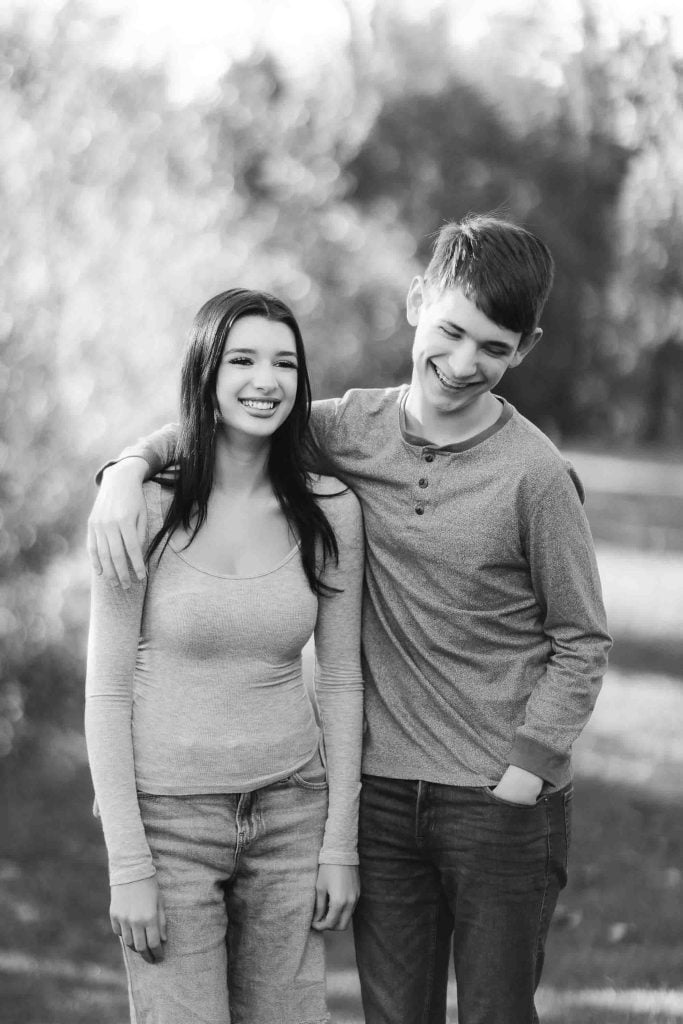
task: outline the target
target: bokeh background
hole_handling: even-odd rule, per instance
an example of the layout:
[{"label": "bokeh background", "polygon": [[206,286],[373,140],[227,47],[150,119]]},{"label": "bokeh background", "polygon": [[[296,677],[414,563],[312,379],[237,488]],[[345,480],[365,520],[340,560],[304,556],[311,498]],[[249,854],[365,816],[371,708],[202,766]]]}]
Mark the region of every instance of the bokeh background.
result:
[{"label": "bokeh background", "polygon": [[[5,0],[0,13],[0,251],[0,793],[0,1019],[7,1024],[124,1024],[126,1003],[118,952],[109,931],[104,853],[91,802],[81,723],[89,578],[83,543],[95,467],[124,443],[175,416],[179,357],[192,315],[211,294],[239,284],[269,289],[292,303],[303,326],[319,398],[352,386],[394,384],[409,378],[410,337],[402,307],[408,282],[423,266],[439,225],[472,210],[494,210],[520,220],[549,242],[557,261],[557,282],[545,315],[543,344],[504,382],[503,392],[572,457],[584,479],[615,644],[611,667],[594,718],[576,747],[577,805],[571,878],[553,927],[540,1003],[548,1022],[683,1022],[683,382],[683,20],[676,1],[534,0],[251,0],[250,4],[139,0]],[[330,939],[330,999],[336,1024],[361,1021],[350,937]]]}]

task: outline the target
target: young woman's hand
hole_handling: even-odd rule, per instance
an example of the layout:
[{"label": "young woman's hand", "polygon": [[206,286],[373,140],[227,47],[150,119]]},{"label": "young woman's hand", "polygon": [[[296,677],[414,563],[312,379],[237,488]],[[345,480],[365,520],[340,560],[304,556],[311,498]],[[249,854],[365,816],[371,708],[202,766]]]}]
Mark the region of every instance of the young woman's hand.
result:
[{"label": "young woman's hand", "polygon": [[163,945],[167,937],[165,912],[156,877],[154,876],[135,881],[111,886],[110,920],[114,933],[120,936],[128,948],[139,953],[147,963],[154,963],[163,959]]},{"label": "young woman's hand", "polygon": [[343,930],[347,928],[360,893],[360,886],[358,868],[354,866],[343,865],[321,864],[318,869],[315,910],[312,925],[315,930]]},{"label": "young woman's hand", "polygon": [[112,583],[120,583],[125,590],[131,587],[127,555],[138,579],[145,579],[146,571],[142,547],[146,531],[146,507],[141,488],[148,466],[144,459],[131,456],[106,469],[103,475],[99,491],[88,521],[88,539],[87,544],[91,564],[96,573],[102,574]]}]

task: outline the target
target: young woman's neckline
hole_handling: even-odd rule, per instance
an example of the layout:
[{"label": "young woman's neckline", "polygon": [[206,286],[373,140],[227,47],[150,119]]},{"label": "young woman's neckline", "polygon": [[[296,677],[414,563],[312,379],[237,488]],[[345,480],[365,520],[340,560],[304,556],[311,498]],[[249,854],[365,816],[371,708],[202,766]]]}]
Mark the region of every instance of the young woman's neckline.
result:
[{"label": "young woman's neckline", "polygon": [[173,553],[179,559],[186,565],[194,571],[206,576],[228,580],[249,580],[256,579],[270,575],[276,572],[285,566],[300,550],[300,544],[298,543],[274,566],[268,569],[246,574],[235,574],[223,573],[207,569],[190,561],[183,552],[174,547],[169,539],[168,546]]}]

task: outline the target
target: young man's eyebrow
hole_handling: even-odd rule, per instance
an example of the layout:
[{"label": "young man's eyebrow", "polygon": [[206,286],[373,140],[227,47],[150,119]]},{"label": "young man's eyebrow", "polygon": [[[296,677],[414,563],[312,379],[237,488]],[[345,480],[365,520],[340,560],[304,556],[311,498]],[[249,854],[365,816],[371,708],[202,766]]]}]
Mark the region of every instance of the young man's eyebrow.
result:
[{"label": "young man's eyebrow", "polygon": [[[495,338],[491,338],[487,339],[475,339],[480,341],[484,344],[493,344],[498,345],[507,350],[511,350],[515,347],[509,343],[501,339]],[[452,321],[448,320],[444,320],[443,325],[447,326],[451,331],[466,334],[467,332],[463,327]]]}]

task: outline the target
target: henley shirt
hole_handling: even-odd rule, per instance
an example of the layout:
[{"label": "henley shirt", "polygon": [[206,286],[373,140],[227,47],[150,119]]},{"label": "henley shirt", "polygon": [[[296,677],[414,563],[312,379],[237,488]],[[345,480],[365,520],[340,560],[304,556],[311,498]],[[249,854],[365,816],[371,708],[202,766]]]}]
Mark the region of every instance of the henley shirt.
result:
[{"label": "henley shirt", "polygon": [[[406,430],[404,407],[408,385],[385,389],[352,389],[341,398],[313,402],[311,429],[334,471],[359,497],[363,512],[366,550],[362,630],[362,657],[365,691],[364,773],[463,786],[494,786],[510,763],[543,777],[549,790],[562,787],[571,779],[570,748],[587,721],[597,698],[610,644],[593,544],[583,505],[583,489],[573,468],[541,431],[503,399],[499,421],[467,442],[440,447]],[[173,461],[177,428],[171,424],[121,454],[145,457],[154,473]]]}]

